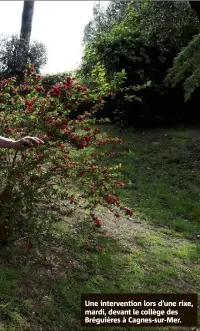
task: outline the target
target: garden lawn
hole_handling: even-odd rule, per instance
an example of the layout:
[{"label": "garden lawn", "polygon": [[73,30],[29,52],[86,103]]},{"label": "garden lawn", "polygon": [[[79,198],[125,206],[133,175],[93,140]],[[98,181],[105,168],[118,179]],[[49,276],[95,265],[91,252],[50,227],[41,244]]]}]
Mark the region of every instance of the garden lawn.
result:
[{"label": "garden lawn", "polygon": [[[56,210],[59,220],[52,232],[40,237],[37,246],[33,244],[33,249],[27,249],[24,242],[19,240],[13,247],[0,249],[0,331],[94,331],[96,327],[80,327],[80,293],[89,293],[129,292],[180,293],[200,293],[200,270],[199,265],[200,249],[199,240],[200,230],[199,226],[200,206],[200,132],[198,128],[151,129],[123,131],[114,125],[101,125],[105,136],[123,137],[123,144],[115,147],[115,151],[126,149],[130,152],[125,156],[103,157],[102,161],[105,165],[122,164],[120,169],[121,177],[128,185],[124,188],[118,190],[124,203],[135,210],[135,215],[130,218],[115,219],[112,214],[100,207],[98,213],[104,221],[105,226],[100,229],[93,228],[87,220],[87,211],[81,212],[58,200]],[[192,328],[171,327],[165,328],[152,328],[138,327],[137,330],[192,330]],[[129,330],[129,328],[98,327],[99,331]],[[103,250],[100,254],[95,248],[101,243]]]}]

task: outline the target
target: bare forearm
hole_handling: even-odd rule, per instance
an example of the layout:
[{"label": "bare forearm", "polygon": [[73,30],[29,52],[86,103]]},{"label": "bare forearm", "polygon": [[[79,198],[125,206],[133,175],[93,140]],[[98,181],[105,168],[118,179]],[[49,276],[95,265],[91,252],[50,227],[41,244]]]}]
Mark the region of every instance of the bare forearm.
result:
[{"label": "bare forearm", "polygon": [[14,140],[0,136],[0,148],[14,148],[15,142]]},{"label": "bare forearm", "polygon": [[44,142],[40,139],[36,137],[31,137],[27,136],[16,141],[11,139],[0,136],[0,148],[12,148],[18,150],[22,150],[31,147],[33,147],[40,144],[44,144]]}]

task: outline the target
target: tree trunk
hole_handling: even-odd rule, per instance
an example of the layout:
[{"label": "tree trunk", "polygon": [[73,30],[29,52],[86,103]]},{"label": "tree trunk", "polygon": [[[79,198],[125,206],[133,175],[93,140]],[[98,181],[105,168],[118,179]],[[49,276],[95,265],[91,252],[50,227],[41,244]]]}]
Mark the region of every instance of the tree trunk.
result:
[{"label": "tree trunk", "polygon": [[26,41],[26,42],[29,46],[31,34],[32,28],[32,23],[34,11],[34,1],[24,1],[23,11],[22,15],[21,28],[20,35],[20,39]]},{"label": "tree trunk", "polygon": [[32,27],[32,23],[34,11],[34,1],[33,1],[27,0],[29,1],[24,1],[21,24],[20,39],[20,46],[22,63],[21,64],[21,69],[19,75],[19,81],[22,82],[24,81],[24,75],[23,71],[24,69],[27,65],[28,59],[28,55],[30,42]]}]

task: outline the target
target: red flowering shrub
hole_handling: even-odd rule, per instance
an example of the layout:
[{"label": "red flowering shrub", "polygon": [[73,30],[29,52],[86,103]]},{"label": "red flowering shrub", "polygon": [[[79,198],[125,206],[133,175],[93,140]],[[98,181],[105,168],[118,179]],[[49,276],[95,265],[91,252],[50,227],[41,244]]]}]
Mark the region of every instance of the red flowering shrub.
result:
[{"label": "red flowering shrub", "polygon": [[[10,224],[22,232],[26,237],[39,231],[43,233],[51,221],[56,222],[58,216],[47,207],[53,202],[68,200],[77,207],[90,209],[92,220],[95,216],[95,209],[99,204],[107,207],[118,216],[118,209],[125,210],[120,204],[120,197],[115,195],[115,188],[124,184],[113,178],[112,173],[115,167],[107,169],[102,166],[99,159],[101,154],[97,152],[88,157],[87,147],[97,148],[102,145],[117,143],[121,143],[122,139],[114,138],[99,138],[100,131],[92,126],[95,122],[93,118],[94,112],[102,106],[102,98],[95,100],[91,111],[73,118],[71,114],[76,112],[77,107],[87,96],[87,90],[85,86],[81,87],[74,79],[68,78],[61,83],[53,85],[48,91],[44,90],[41,83],[42,77],[35,73],[32,65],[27,71],[24,85],[17,86],[15,78],[3,80],[0,86],[0,123],[2,135],[17,139],[26,136],[36,136],[44,140],[45,144],[24,151],[0,150],[0,162],[2,188],[0,195],[1,218],[4,219],[9,214]],[[98,228],[103,222],[96,217],[95,221]],[[134,213],[127,208],[124,213],[131,215]],[[73,187],[70,183],[74,183]]]},{"label": "red flowering shrub", "polygon": [[98,245],[97,250],[98,252],[102,252],[103,248],[101,245]]}]

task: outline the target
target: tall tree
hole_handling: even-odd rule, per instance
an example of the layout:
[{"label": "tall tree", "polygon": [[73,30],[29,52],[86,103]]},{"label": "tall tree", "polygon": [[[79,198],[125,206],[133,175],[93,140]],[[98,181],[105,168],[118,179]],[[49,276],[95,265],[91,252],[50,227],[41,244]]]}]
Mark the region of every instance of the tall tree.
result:
[{"label": "tall tree", "polygon": [[[167,76],[165,82],[173,87],[177,86],[178,84],[182,83],[184,89],[185,95],[185,101],[189,100],[193,94],[194,99],[198,100],[199,99],[198,95],[200,90],[200,56],[199,58],[200,50],[200,29],[198,29],[196,33],[186,46],[180,50],[182,51],[175,57],[174,61],[173,66],[169,71]],[[200,1],[189,1],[190,5],[196,14],[198,25],[199,27],[200,19]]]},{"label": "tall tree", "polygon": [[24,67],[26,67],[28,59],[28,57],[30,42],[32,28],[32,24],[34,11],[34,5],[35,1],[29,1],[31,0],[27,1],[24,1],[21,24],[20,39],[20,46],[21,56],[23,60],[22,68],[21,69],[19,75],[19,80],[23,82],[24,76],[23,71]]},{"label": "tall tree", "polygon": [[28,45],[30,42],[30,40],[32,28],[32,23],[34,11],[34,2],[36,1],[24,1],[24,5],[23,8],[21,26],[20,39],[24,40]]},{"label": "tall tree", "polygon": [[126,8],[129,2],[122,0],[111,0],[108,5],[107,8],[101,6],[101,1],[100,1],[94,5],[93,10],[93,18],[85,27],[83,40],[83,44],[85,44],[92,41],[98,32],[99,33],[105,32],[109,33],[115,21],[116,22],[120,23],[120,20],[121,21]]}]

